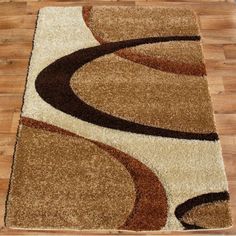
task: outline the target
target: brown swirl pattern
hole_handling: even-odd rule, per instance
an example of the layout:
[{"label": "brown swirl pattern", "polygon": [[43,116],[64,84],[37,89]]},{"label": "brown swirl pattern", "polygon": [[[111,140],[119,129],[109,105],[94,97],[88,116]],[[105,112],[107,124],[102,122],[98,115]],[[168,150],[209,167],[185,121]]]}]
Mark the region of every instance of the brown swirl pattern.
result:
[{"label": "brown swirl pattern", "polygon": [[184,132],[156,127],[144,125],[138,123],[115,117],[99,110],[94,107],[87,104],[79,97],[75,94],[70,85],[71,78],[75,71],[95,59],[114,52],[123,48],[127,48],[144,44],[174,41],[195,41],[200,40],[200,36],[169,36],[165,37],[159,37],[143,38],[109,43],[89,48],[82,49],[61,58],[48,66],[39,73],[35,82],[36,90],[42,99],[57,109],[85,121],[98,125],[109,128],[136,133],[167,137],[188,139],[211,140],[217,140],[218,136],[215,132],[201,133]]}]

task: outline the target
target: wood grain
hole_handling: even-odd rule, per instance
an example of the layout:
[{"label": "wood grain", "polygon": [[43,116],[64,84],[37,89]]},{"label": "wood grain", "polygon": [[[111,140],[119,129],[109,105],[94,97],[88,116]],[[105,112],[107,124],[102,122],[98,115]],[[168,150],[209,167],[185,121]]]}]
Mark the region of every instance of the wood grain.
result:
[{"label": "wood grain", "polygon": [[[153,0],[121,1],[123,0],[87,1],[43,1],[31,0],[27,1],[13,0],[0,0],[0,229],[0,235],[77,235],[78,231],[45,231],[9,230],[4,227],[5,200],[7,192],[13,153],[23,94],[28,62],[30,55],[37,11],[42,7],[49,6],[103,5],[118,5],[169,6],[193,8],[199,16],[199,20],[202,31],[204,56],[206,60],[209,88],[212,98],[217,128],[220,135],[227,177],[229,182],[229,187],[231,196],[232,214],[234,218],[234,226],[230,229],[215,231],[203,231],[202,234],[227,234],[236,235],[236,226],[235,222],[236,214],[236,106],[236,6],[232,0],[223,1],[225,0],[198,1],[192,2],[187,0],[182,2],[162,2]],[[188,234],[188,236],[197,232],[182,233],[163,232],[166,234],[172,234],[179,235]],[[85,234],[93,234],[106,235],[110,232],[92,232],[82,233]],[[124,232],[116,232],[119,234],[128,235]]]}]

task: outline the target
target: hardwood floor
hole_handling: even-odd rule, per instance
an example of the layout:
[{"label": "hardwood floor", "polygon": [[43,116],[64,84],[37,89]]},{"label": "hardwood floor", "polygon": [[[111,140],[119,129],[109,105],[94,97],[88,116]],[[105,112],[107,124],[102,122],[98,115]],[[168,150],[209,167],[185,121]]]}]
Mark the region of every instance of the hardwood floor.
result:
[{"label": "hardwood floor", "polygon": [[[65,2],[61,1],[57,2],[53,1],[27,1],[22,2],[14,1],[4,1],[0,0],[0,228],[1,226],[0,235],[43,235],[76,234],[79,232],[53,231],[27,231],[9,230],[4,227],[5,198],[7,192],[16,134],[20,113],[27,70],[28,61],[30,55],[37,11],[42,7],[49,6],[61,6],[94,4],[97,5],[110,5],[177,6],[192,7],[199,15],[202,32],[204,52],[207,67],[209,86],[212,97],[216,122],[222,145],[224,159],[229,185],[231,196],[232,213],[234,220],[234,224],[231,229],[216,231],[204,231],[201,233],[210,234],[227,234],[236,235],[236,225],[235,221],[236,215],[236,5],[232,0],[192,2],[187,1],[181,2],[161,2],[149,0],[125,1],[119,0],[89,1]],[[180,233],[178,234],[196,234],[196,232],[188,233]],[[86,234],[94,234],[92,231]],[[165,234],[171,234],[171,232],[165,232]],[[98,234],[105,234],[103,231]]]}]

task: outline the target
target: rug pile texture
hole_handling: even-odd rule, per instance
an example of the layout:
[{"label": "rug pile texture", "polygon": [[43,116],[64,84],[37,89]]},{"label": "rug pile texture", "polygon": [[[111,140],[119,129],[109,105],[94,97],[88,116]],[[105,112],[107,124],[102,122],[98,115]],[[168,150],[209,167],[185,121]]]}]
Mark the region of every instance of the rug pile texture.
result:
[{"label": "rug pile texture", "polygon": [[196,16],[191,10],[178,8],[124,7],[76,7],[60,8],[51,7],[40,10],[38,17],[22,110],[6,209],[6,225],[11,228],[28,229],[122,230],[143,231],[201,229],[216,229],[230,227],[232,222],[229,207],[229,194],[220,145],[214,122],[213,112],[207,84],[206,73],[200,41],[201,39]]}]

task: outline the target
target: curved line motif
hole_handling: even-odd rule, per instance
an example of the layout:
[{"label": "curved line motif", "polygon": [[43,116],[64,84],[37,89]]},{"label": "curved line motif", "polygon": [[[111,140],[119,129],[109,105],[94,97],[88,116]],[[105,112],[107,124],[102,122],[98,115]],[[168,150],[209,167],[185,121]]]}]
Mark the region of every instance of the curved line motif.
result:
[{"label": "curved line motif", "polygon": [[[168,60],[164,60],[160,58],[157,58],[140,54],[138,53],[134,53],[124,50],[113,52],[120,57],[131,61],[137,63],[147,66],[154,69],[159,69],[157,70],[173,73],[187,75],[191,75],[202,76],[206,75],[206,68],[204,63],[197,64],[193,64],[175,61]],[[93,31],[89,25],[90,11],[92,10],[92,6],[84,6],[82,10],[82,14],[84,21],[86,25],[89,29],[96,40],[101,44],[104,44],[109,42],[105,41],[94,32]]]},{"label": "curved line motif", "polygon": [[115,52],[115,54],[123,58],[131,61],[137,63],[147,66],[151,68],[170,73],[185,75],[202,76],[206,75],[206,71],[204,63],[198,64],[193,64],[175,61],[173,61],[166,59],[157,58],[140,54],[138,53],[134,53],[127,51],[119,51]]},{"label": "curved line motif", "polygon": [[97,58],[124,48],[127,48],[147,43],[152,43],[174,41],[179,41],[192,40],[190,41],[200,40],[200,36],[171,36],[167,37],[155,37],[135,39],[109,43],[93,47],[82,49],[58,59],[40,72],[36,79],[35,84],[36,90],[42,99],[44,100],[55,108],[79,119],[101,126],[108,128],[116,129],[129,132],[143,134],[175,138],[186,139],[211,140],[212,141],[218,140],[218,135],[215,133],[207,133],[207,134],[183,132],[148,126],[136,123],[112,116],[97,109],[87,104],[77,96],[76,96],[70,86],[70,80],[74,72],[87,63]]},{"label": "curved line motif", "polygon": [[164,187],[163,186],[158,178],[146,165],[129,155],[113,147],[107,145],[100,142],[91,140],[80,136],[55,126],[39,121],[34,120],[30,118],[22,117],[20,121],[23,125],[38,129],[41,129],[66,135],[82,138],[94,144],[105,151],[111,156],[117,160],[127,169],[131,176],[133,180],[135,186],[136,194],[136,198],[133,210],[128,217],[123,225],[119,227],[119,229],[140,230],[158,230],[165,226],[167,218],[167,199]]},{"label": "curved line motif", "polygon": [[197,225],[192,225],[187,223],[180,219],[184,216],[185,213],[189,211],[195,207],[203,204],[216,202],[219,201],[224,201],[229,200],[229,193],[226,191],[222,192],[214,192],[201,195],[197,196],[186,201],[180,205],[176,207],[175,214],[177,218],[186,229],[204,229],[204,228]]},{"label": "curved line motif", "polygon": [[[139,161],[123,152],[107,145],[97,142],[93,141],[96,145],[103,149],[115,158],[126,167],[133,179],[135,184],[136,192],[136,198],[134,208],[123,226],[120,227],[120,229],[145,230],[155,230],[160,229],[165,226],[167,217],[167,200],[164,188],[163,187],[157,177],[149,168]],[[159,191],[153,191],[154,189]]]}]

